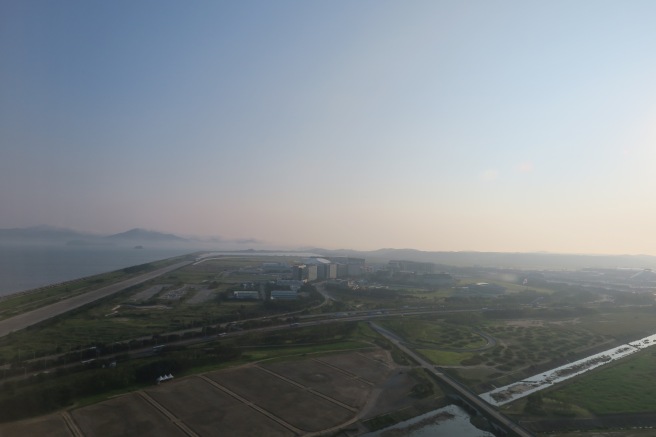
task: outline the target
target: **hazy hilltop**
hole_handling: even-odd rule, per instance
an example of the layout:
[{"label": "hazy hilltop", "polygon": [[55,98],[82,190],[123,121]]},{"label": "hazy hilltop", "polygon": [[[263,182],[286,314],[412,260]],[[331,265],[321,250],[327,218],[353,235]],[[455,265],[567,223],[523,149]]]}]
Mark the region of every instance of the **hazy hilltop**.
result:
[{"label": "hazy hilltop", "polygon": [[102,235],[90,233],[86,233],[64,228],[58,228],[46,226],[36,226],[38,227],[0,229],[0,242],[7,244],[26,245],[57,245],[80,246],[103,246],[127,244],[137,244],[144,243],[155,244],[192,243],[190,240],[171,234],[137,228],[132,229],[125,232],[111,235]]},{"label": "hazy hilltop", "polygon": [[134,228],[125,232],[107,236],[106,239],[118,241],[139,241],[162,242],[185,242],[190,240],[171,234],[170,234],[138,228]]},{"label": "hazy hilltop", "polygon": [[97,234],[47,226],[38,226],[34,227],[0,229],[0,244],[22,246],[26,245],[33,246],[45,245],[50,246],[73,246],[104,247],[111,246],[122,247],[129,246],[133,247],[137,246],[167,248],[180,248],[191,251],[204,250],[226,250],[261,249],[266,247],[266,243],[252,238],[228,239],[217,237],[184,237],[173,234],[140,228],[134,228],[124,232],[109,235]]}]

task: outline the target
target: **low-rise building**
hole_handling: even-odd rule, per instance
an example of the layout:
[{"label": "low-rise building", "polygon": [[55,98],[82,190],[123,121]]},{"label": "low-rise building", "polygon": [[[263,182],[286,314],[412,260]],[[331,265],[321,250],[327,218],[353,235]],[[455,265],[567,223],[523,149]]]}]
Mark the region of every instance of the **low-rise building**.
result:
[{"label": "low-rise building", "polygon": [[270,299],[273,300],[293,300],[298,299],[298,295],[296,291],[288,290],[272,290],[271,292]]},{"label": "low-rise building", "polygon": [[260,300],[261,298],[260,293],[259,291],[249,290],[239,290],[233,292],[233,298],[235,299],[246,300],[250,299],[251,300]]}]

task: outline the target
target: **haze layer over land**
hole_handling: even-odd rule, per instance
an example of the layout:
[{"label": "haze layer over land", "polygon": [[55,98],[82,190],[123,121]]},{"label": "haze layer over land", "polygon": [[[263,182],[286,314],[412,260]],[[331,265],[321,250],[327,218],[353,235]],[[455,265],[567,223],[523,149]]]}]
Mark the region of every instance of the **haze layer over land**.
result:
[{"label": "haze layer over land", "polygon": [[184,236],[214,235],[229,239],[246,237],[287,247],[310,246],[367,250],[390,247],[440,251],[461,251],[656,254],[653,224],[656,215],[654,167],[656,163],[656,58],[650,55],[656,45],[654,1],[506,2],[367,1],[355,2],[86,2],[8,1],[0,3],[0,228],[48,225],[107,235],[139,226]]}]

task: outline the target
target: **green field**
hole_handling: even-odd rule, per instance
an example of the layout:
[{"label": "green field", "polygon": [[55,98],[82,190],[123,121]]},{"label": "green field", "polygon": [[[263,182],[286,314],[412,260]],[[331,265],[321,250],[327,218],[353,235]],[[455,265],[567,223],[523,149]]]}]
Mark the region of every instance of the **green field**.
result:
[{"label": "green field", "polygon": [[557,386],[542,396],[546,399],[551,399],[558,403],[574,405],[596,414],[634,413],[656,411],[656,358],[656,351],[647,349],[613,364],[577,378],[561,387]]},{"label": "green field", "polygon": [[414,317],[399,317],[392,319],[388,319],[381,322],[381,325],[402,337],[407,341],[419,347],[427,349],[431,348],[444,349],[455,349],[459,351],[480,348],[486,345],[487,341],[482,337],[474,332],[476,326],[469,326],[451,323],[442,319]]}]

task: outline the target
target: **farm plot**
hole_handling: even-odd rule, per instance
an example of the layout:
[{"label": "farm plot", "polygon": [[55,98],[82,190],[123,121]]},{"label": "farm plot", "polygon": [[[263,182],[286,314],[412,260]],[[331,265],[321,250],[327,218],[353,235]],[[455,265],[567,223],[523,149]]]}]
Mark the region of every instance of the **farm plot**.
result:
[{"label": "farm plot", "polygon": [[128,437],[132,436],[136,437],[149,436],[186,437],[184,433],[146,401],[137,394],[133,393],[93,405],[74,410],[72,416],[85,437],[121,436]]},{"label": "farm plot", "polygon": [[38,436],[61,437],[73,437],[61,415],[57,414],[46,416],[3,425],[0,429],[0,436]]},{"label": "farm plot", "polygon": [[347,409],[282,379],[276,377],[256,367],[247,367],[238,369],[212,373],[207,375],[212,380],[243,397],[253,401],[259,406],[275,415],[295,427],[308,432],[314,432],[323,430],[344,422],[353,417],[355,413]]},{"label": "farm plot", "polygon": [[292,363],[286,362],[281,362],[261,366],[264,368],[283,375],[288,378],[298,383],[309,387],[323,394],[339,401],[352,407],[362,407],[366,402],[371,386],[361,380],[352,377],[336,369],[318,361],[310,360]]},{"label": "farm plot", "polygon": [[353,374],[365,380],[375,384],[381,383],[386,380],[389,375],[389,366],[371,356],[367,356],[359,354],[340,354],[321,357],[319,361],[339,368],[345,371]]},{"label": "farm plot", "polygon": [[[393,367],[387,351],[379,351],[360,353],[352,352],[321,356],[321,360],[308,358],[215,371],[202,375],[178,379],[88,406],[75,409],[70,412],[70,419],[57,415],[0,425],[0,436],[29,435],[45,435],[59,437],[75,437],[67,425],[76,426],[83,437],[91,437],[111,435],[132,436],[162,436],[171,437],[195,434],[204,437],[219,435],[258,436],[279,436],[284,437],[330,430],[352,420],[369,401],[375,387],[385,393],[369,407],[367,415],[373,416],[409,405],[407,393],[416,382],[405,373],[393,372],[388,365]],[[362,380],[363,376],[382,381],[376,386]]]},{"label": "farm plot", "polygon": [[191,377],[170,383],[164,384],[146,391],[150,396],[183,421],[193,430],[201,436],[224,435],[255,436],[292,436],[294,433],[262,414],[198,377]]}]

